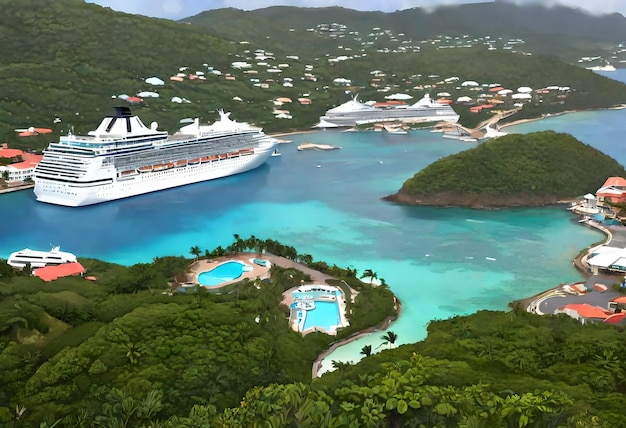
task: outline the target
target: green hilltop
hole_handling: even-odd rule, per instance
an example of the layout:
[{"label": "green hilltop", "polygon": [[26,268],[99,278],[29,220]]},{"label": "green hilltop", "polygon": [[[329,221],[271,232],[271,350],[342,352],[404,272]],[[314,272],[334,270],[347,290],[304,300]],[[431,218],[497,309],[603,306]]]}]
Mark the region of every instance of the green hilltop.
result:
[{"label": "green hilltop", "polygon": [[617,161],[588,145],[584,144],[568,134],[546,131],[528,134],[512,134],[488,141],[472,149],[440,159],[417,173],[405,182],[397,194],[388,196],[388,200],[421,205],[487,207],[532,206],[556,203],[596,191],[609,176],[626,176],[626,170]]},{"label": "green hilltop", "polygon": [[[382,100],[386,93],[380,90],[404,92],[418,98],[427,93],[449,92],[455,97],[468,94],[457,83],[441,83],[447,77],[498,84],[515,89],[519,86],[544,87],[551,85],[572,87],[565,99],[543,101],[528,105],[512,119],[566,110],[608,107],[626,102],[626,85],[564,62],[554,57],[516,53],[504,50],[490,51],[483,42],[464,48],[438,49],[423,42],[419,51],[401,49],[400,33],[409,29],[396,26],[388,33],[367,39],[377,39],[370,45],[362,45],[369,35],[350,33],[361,17],[367,16],[366,25],[401,23],[418,11],[410,10],[390,14],[376,13],[365,14],[342,8],[306,9],[306,29],[292,17],[298,8],[262,9],[254,13],[227,9],[208,12],[179,22],[120,13],[78,0],[61,0],[47,3],[43,8],[37,0],[13,1],[1,0],[0,33],[4,45],[0,53],[0,140],[22,148],[41,149],[48,144],[50,135],[19,139],[14,130],[31,126],[52,128],[55,136],[72,129],[78,135],[94,128],[113,105],[126,104],[117,95],[134,95],[142,91],[157,91],[160,98],[147,98],[132,108],[146,123],[155,122],[172,133],[178,129],[180,118],[197,117],[204,121],[215,121],[219,108],[232,112],[233,119],[254,123],[269,132],[309,129],[326,110],[346,101],[357,93],[360,99]],[[346,22],[345,34],[333,36],[329,31],[308,31],[333,17]],[[491,113],[470,114],[469,106],[455,105],[463,124],[470,127],[489,117]],[[291,120],[274,118],[272,99],[289,96],[294,102],[286,106],[292,116]],[[186,75],[202,71],[207,79],[171,81],[169,77],[181,72]],[[253,52],[260,49],[268,53],[267,66],[258,65]],[[249,62],[257,74],[231,67],[234,61]],[[163,86],[153,87],[145,83],[145,78],[157,76],[166,82]],[[332,81],[338,77],[351,79],[351,86],[337,85]],[[597,38],[613,44],[613,35],[598,32]],[[372,70],[381,70],[380,83],[372,85]],[[266,71],[282,63],[288,65],[279,74]],[[311,65],[313,80],[304,79],[305,65]],[[295,100],[308,95],[313,102],[302,106]],[[292,78],[293,87],[284,86],[283,78]],[[179,104],[169,101],[174,97],[190,100]],[[329,62],[330,58],[345,56],[345,61]],[[212,27],[208,18],[222,20]],[[414,33],[405,33],[405,40],[412,38]]]}]

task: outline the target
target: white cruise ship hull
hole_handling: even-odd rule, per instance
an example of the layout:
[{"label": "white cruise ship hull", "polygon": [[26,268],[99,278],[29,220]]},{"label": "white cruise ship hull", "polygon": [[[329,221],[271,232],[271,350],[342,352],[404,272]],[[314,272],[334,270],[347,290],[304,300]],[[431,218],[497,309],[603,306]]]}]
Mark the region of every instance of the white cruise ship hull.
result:
[{"label": "white cruise ship hull", "polygon": [[242,173],[256,168],[263,164],[273,153],[275,144],[267,144],[256,149],[253,154],[218,160],[204,163],[190,164],[180,167],[174,166],[160,171],[142,172],[137,171],[125,176],[119,176],[113,169],[109,183],[95,186],[87,183],[65,183],[40,178],[35,180],[34,192],[37,200],[41,202],[72,207],[85,206],[139,195]]}]

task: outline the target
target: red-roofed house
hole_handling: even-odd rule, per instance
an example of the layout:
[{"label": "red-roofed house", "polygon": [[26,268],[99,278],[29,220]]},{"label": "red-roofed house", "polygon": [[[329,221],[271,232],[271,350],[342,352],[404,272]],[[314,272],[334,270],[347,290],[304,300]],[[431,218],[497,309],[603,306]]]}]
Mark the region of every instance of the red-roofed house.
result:
[{"label": "red-roofed house", "polygon": [[622,203],[626,202],[626,179],[619,177],[609,177],[602,186],[596,193],[596,197],[598,198],[598,201],[604,201],[616,203]]},{"label": "red-roofed house", "polygon": [[8,171],[7,183],[17,183],[26,181],[31,179],[35,168],[41,160],[43,156],[25,152],[18,149],[10,149],[4,143],[0,148],[0,157],[12,159],[21,158],[21,162],[14,163],[4,166],[0,166],[0,175]]},{"label": "red-roofed house", "polygon": [[559,308],[554,312],[555,314],[564,313],[575,319],[579,320],[583,324],[590,322],[599,322],[603,321],[613,313],[606,310],[598,306],[595,306],[584,303],[582,304],[568,304]]},{"label": "red-roofed house", "polygon": [[603,322],[606,323],[616,325],[624,325],[625,322],[626,324],[626,312],[619,312],[621,313],[616,313],[606,318]]},{"label": "red-roofed house", "polygon": [[86,271],[84,267],[78,262],[72,262],[53,266],[47,266],[39,268],[34,270],[33,275],[37,276],[45,281],[52,281],[62,277],[83,275]]}]

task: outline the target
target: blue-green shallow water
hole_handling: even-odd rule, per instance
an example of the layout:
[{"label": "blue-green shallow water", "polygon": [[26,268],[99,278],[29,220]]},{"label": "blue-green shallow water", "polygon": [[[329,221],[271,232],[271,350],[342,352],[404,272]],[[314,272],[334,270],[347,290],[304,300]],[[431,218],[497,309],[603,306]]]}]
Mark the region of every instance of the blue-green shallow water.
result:
[{"label": "blue-green shallow water", "polygon": [[[373,270],[386,279],[403,304],[401,318],[390,328],[399,335],[398,345],[423,339],[428,321],[485,309],[505,309],[508,302],[580,277],[570,263],[579,250],[602,237],[600,233],[579,225],[564,208],[523,209],[502,211],[484,211],[401,206],[380,201],[380,197],[395,192],[409,176],[435,160],[476,145],[442,138],[440,134],[422,131],[406,134],[322,132],[290,136],[294,143],[281,145],[282,157],[271,158],[265,166],[245,174],[90,207],[68,208],[37,203],[29,190],[0,196],[0,258],[22,247],[45,249],[55,244],[82,257],[93,257],[124,264],[150,261],[153,257],[172,254],[190,256],[189,249],[195,245],[208,249],[232,243],[233,234],[277,239],[319,259],[345,266]],[[624,144],[626,110],[569,114],[519,126],[506,131],[527,132],[544,129],[568,132],[626,164]],[[381,342],[380,333],[365,337],[335,351],[324,363],[325,370],[332,360],[358,360],[360,347],[371,343],[375,349]],[[296,145],[303,142],[340,145],[342,150],[297,152]]]}]

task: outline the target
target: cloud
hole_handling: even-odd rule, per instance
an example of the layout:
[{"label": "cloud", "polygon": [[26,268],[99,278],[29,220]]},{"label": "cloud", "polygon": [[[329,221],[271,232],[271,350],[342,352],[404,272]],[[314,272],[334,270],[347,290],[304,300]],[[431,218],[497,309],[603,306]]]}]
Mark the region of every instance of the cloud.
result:
[{"label": "cloud", "polygon": [[[130,13],[176,20],[195,15],[207,10],[231,7],[244,10],[253,10],[277,5],[303,7],[325,7],[336,6],[363,11],[376,11],[391,12],[418,7],[432,8],[437,6],[454,4],[484,2],[490,0],[388,0],[384,1],[376,0],[236,0],[86,0],[115,10]],[[496,0],[494,1],[506,1],[520,5],[525,4],[543,4],[548,6],[561,5],[577,8],[597,14],[618,12],[626,16],[626,1],[621,0]]]},{"label": "cloud", "polygon": [[519,5],[530,4],[542,4],[546,6],[565,6],[579,9],[596,14],[604,14],[617,12],[626,15],[626,2],[623,0],[560,0],[505,0],[505,1]]}]

